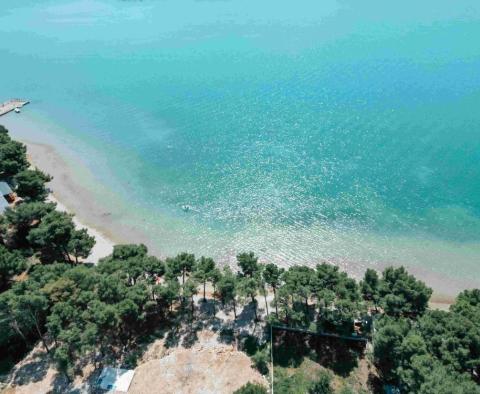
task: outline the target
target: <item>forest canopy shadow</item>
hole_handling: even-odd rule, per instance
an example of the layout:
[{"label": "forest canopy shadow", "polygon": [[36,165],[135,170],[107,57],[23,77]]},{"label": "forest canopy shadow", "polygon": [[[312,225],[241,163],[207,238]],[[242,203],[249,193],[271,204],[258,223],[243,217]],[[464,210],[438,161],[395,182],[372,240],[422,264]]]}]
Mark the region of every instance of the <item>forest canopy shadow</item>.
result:
[{"label": "forest canopy shadow", "polygon": [[283,367],[299,367],[305,357],[307,357],[323,366],[332,370],[337,374],[344,377],[348,376],[358,365],[358,360],[364,356],[365,344],[362,342],[349,341],[344,339],[338,338],[317,336],[313,334],[294,332],[288,332],[276,328],[273,332],[274,347],[273,352],[274,364]]}]

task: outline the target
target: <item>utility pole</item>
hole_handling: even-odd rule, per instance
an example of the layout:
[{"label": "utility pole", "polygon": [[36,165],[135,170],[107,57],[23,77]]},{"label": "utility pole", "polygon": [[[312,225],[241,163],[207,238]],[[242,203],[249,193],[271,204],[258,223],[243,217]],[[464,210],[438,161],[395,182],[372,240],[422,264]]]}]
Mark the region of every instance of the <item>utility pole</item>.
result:
[{"label": "utility pole", "polygon": [[274,394],[274,379],[273,381],[274,375],[273,356],[273,336],[272,332],[273,328],[272,324],[270,322],[270,328],[271,350],[271,394]]}]

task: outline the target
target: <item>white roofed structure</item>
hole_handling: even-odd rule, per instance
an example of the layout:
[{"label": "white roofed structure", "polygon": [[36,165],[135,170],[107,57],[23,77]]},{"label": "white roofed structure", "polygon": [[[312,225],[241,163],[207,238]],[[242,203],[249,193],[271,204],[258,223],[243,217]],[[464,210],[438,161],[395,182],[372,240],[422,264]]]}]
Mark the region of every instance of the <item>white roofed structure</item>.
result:
[{"label": "white roofed structure", "polygon": [[104,367],[102,372],[97,382],[97,385],[100,389],[108,391],[110,393],[119,392],[123,392],[127,393],[135,372],[134,370],[120,369],[121,368]]}]

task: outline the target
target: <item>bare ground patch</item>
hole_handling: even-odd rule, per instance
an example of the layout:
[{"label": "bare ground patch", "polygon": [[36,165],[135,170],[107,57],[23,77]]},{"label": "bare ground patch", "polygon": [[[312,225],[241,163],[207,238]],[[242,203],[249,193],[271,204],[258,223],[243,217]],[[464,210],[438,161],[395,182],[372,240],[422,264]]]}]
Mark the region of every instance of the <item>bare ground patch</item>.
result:
[{"label": "bare ground patch", "polygon": [[[160,394],[215,393],[231,393],[250,381],[266,384],[265,380],[259,372],[252,368],[250,358],[244,353],[235,349],[234,345],[219,344],[217,335],[209,331],[200,331],[198,335],[198,341],[190,348],[176,347],[163,352],[159,343],[153,344],[153,348],[151,353],[147,352],[149,360],[137,368],[135,376],[130,387],[129,393],[133,394],[156,393]],[[152,359],[152,354],[164,355],[158,359]]]}]

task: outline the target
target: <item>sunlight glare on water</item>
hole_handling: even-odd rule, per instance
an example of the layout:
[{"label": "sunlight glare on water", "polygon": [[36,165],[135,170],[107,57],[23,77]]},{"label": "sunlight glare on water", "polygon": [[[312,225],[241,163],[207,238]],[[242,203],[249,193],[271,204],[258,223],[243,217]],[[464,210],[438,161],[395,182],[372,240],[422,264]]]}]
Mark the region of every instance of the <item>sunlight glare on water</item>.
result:
[{"label": "sunlight glare on water", "polygon": [[[265,259],[287,264],[332,260],[354,271],[369,265],[406,264],[420,271],[467,281],[480,281],[480,128],[480,47],[474,38],[480,36],[480,6],[474,1],[409,1],[391,5],[380,1],[307,1],[300,3],[277,1],[183,1],[57,0],[6,5],[0,20],[2,71],[20,77],[1,81],[2,96],[26,96],[34,102],[24,116],[58,125],[50,139],[60,152],[66,145],[93,172],[95,180],[114,192],[121,219],[149,235],[152,248],[168,254],[187,249],[229,261],[239,251],[253,249]],[[181,208],[185,203],[193,207],[187,214]]]}]

